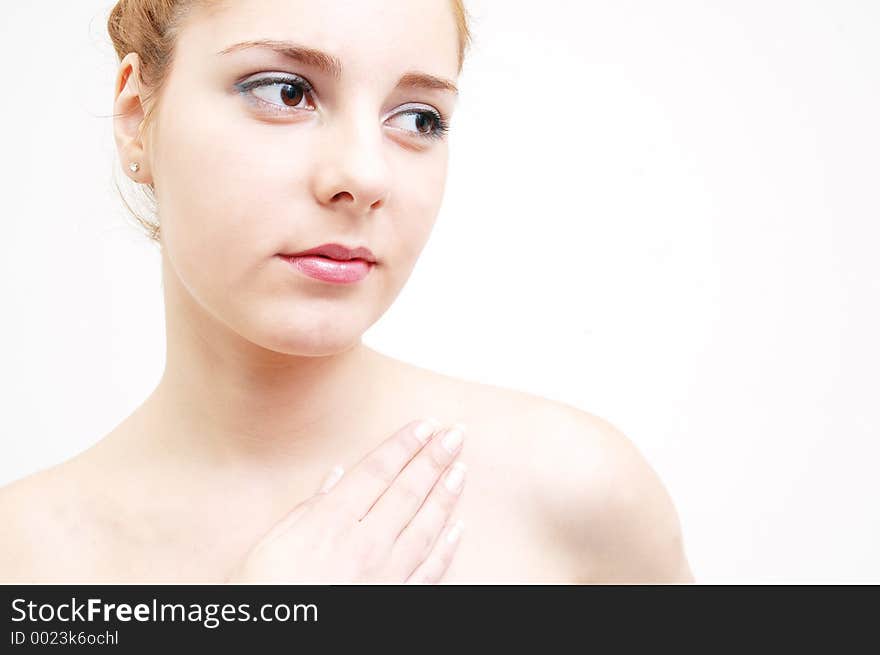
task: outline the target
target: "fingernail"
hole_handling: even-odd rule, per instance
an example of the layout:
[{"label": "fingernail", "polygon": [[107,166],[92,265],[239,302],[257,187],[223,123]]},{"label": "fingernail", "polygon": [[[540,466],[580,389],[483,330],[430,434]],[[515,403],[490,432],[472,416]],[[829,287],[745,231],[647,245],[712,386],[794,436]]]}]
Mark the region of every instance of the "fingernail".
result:
[{"label": "fingernail", "polygon": [[429,417],[418,424],[414,431],[416,437],[424,444],[441,426],[441,422],[437,419],[433,417]]},{"label": "fingernail", "polygon": [[456,423],[444,436],[442,440],[442,444],[450,453],[454,454],[462,443],[464,435],[465,427],[462,423]]},{"label": "fingernail", "polygon": [[459,518],[447,534],[446,538],[448,543],[454,543],[458,540],[460,536],[464,526],[464,522]]},{"label": "fingernail", "polygon": [[464,463],[456,461],[447,473],[445,480],[445,483],[448,490],[454,493],[458,493],[461,489],[463,484],[466,467]]},{"label": "fingernail", "polygon": [[337,464],[328,475],[321,487],[320,491],[324,492],[328,491],[340,480],[344,473],[344,469]]}]

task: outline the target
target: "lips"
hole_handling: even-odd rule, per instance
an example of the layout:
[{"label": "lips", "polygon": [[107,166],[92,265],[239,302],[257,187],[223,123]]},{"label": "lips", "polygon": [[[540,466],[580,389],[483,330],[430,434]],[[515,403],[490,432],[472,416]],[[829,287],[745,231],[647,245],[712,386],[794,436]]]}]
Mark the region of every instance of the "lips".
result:
[{"label": "lips", "polygon": [[376,263],[376,259],[370,249],[363,246],[351,248],[338,244],[332,243],[330,244],[324,244],[311,249],[294,253],[286,253],[281,256],[289,258],[309,256],[307,255],[319,256],[338,261],[349,261],[355,259],[359,259],[369,263]]}]

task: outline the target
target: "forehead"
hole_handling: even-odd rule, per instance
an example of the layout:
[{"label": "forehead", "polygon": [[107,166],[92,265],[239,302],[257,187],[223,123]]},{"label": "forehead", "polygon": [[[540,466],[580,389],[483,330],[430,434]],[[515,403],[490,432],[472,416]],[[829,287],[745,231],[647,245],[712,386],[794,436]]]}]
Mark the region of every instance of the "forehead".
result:
[{"label": "forehead", "polygon": [[[415,66],[433,75],[455,78],[458,71],[458,29],[450,0],[286,0],[218,0],[194,9],[185,22],[178,37],[177,49],[192,56],[198,53],[208,57],[238,42],[261,40],[290,41],[324,51],[339,59],[342,66],[342,79],[375,77],[385,71],[390,75]],[[236,56],[252,56],[253,51],[241,50]]]}]

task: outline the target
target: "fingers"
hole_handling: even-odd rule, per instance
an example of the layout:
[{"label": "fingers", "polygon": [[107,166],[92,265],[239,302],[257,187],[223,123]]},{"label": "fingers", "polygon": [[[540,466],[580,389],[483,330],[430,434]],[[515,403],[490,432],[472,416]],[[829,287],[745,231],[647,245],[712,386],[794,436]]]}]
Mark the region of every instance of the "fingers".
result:
[{"label": "fingers", "polygon": [[431,554],[436,545],[437,537],[448,523],[454,509],[458,502],[464,483],[466,468],[463,462],[457,461],[447,469],[440,483],[436,484],[422,507],[398,536],[392,547],[391,560],[404,579]]},{"label": "fingers", "polygon": [[460,519],[452,523],[437,541],[431,553],[406,580],[404,584],[436,584],[442,580],[448,569],[459,544],[465,523]]},{"label": "fingers", "polygon": [[[405,527],[414,519],[437,481],[461,450],[464,434],[464,425],[456,424],[433,439],[424,447],[397,477],[362,520],[363,524],[389,536],[392,540],[397,539]],[[430,507],[423,508],[433,520],[434,524],[421,522],[419,526],[435,528],[431,534],[432,541],[445,523],[457,498],[457,493],[442,486],[431,499]],[[423,555],[427,555],[426,548]]]},{"label": "fingers", "polygon": [[413,421],[387,439],[366,456],[341,479],[327,496],[343,512],[356,520],[363,517],[394,480],[401,471],[423,447],[433,433],[439,429],[440,423],[435,419],[428,419],[424,421]]}]

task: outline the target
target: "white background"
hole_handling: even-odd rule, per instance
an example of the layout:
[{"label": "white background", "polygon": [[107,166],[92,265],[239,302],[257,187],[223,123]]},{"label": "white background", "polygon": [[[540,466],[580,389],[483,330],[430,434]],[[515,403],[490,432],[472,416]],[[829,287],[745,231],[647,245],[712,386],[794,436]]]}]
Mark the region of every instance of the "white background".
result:
[{"label": "white background", "polygon": [[[700,582],[880,582],[878,343],[880,176],[880,4],[871,0],[562,1],[470,0],[475,43],[461,80],[463,94],[453,123],[449,180],[438,223],[406,289],[364,340],[382,352],[452,375],[536,393],[602,415],[629,435],[663,479],[679,511],[691,566]],[[0,241],[2,393],[1,484],[65,459],[87,447],[129,414],[155,386],[163,368],[164,334],[158,251],[135,229],[115,191],[114,180],[126,181],[117,161],[110,120],[116,61],[105,26],[110,0],[4,2],[0,11],[2,237]]]}]

